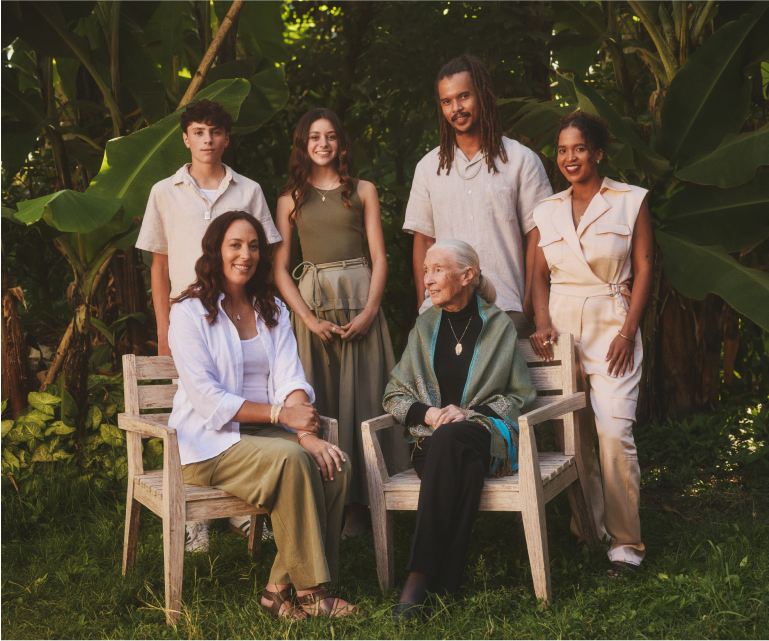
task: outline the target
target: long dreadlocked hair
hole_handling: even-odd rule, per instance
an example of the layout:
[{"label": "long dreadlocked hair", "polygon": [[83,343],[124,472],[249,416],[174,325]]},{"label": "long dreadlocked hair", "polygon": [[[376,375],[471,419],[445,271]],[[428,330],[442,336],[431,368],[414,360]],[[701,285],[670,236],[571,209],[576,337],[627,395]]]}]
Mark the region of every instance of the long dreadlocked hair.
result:
[{"label": "long dreadlocked hair", "polygon": [[479,114],[479,123],[481,131],[481,151],[486,157],[488,171],[498,173],[494,158],[499,157],[504,164],[508,159],[502,139],[501,121],[491,78],[482,61],[474,55],[464,54],[446,63],[441,69],[436,80],[436,98],[438,107],[440,127],[440,143],[438,176],[445,167],[448,176],[453,161],[456,144],[456,131],[443,115],[438,92],[438,83],[443,79],[464,72],[469,73],[478,96]]}]

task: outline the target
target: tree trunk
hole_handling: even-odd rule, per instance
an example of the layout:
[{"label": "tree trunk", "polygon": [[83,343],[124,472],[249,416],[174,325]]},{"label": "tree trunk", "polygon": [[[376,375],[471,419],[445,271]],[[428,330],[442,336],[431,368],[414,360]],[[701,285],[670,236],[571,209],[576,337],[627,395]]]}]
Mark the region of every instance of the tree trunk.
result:
[{"label": "tree trunk", "polygon": [[[114,279],[118,310],[118,316],[125,314],[141,313],[148,317],[148,301],[145,283],[141,271],[142,262],[139,250],[132,248],[117,253],[110,266]],[[148,339],[146,325],[130,318],[127,323],[127,335],[131,353],[143,353],[144,345]]]},{"label": "tree trunk", "polygon": [[84,422],[87,412],[87,404],[88,392],[87,388],[88,364],[91,353],[90,328],[90,306],[83,301],[82,295],[78,292],[76,286],[75,295],[73,334],[69,349],[64,366],[64,373],[65,387],[77,406],[79,414],[76,422],[79,427],[79,434],[81,442],[86,438]]},{"label": "tree trunk", "polygon": [[659,376],[660,406],[664,415],[679,420],[703,411],[709,411],[718,400],[718,390],[721,350],[724,334],[726,304],[720,297],[710,294],[702,301],[690,299],[677,292],[663,276],[661,297],[666,303],[661,311],[659,338]]},{"label": "tree trunk", "polygon": [[18,311],[18,304],[19,300],[15,291],[10,285],[10,276],[5,266],[4,252],[2,252],[2,383],[2,400],[7,399],[14,418],[27,406],[27,396],[30,389],[31,377],[29,372],[27,352],[21,320]]},{"label": "tree trunk", "polygon": [[643,353],[642,371],[637,411],[637,420],[639,425],[643,425],[652,420],[660,417],[660,402],[658,378],[660,317],[666,301],[660,298],[660,290],[663,277],[663,257],[660,247],[655,244],[651,292],[641,322],[641,326]]}]

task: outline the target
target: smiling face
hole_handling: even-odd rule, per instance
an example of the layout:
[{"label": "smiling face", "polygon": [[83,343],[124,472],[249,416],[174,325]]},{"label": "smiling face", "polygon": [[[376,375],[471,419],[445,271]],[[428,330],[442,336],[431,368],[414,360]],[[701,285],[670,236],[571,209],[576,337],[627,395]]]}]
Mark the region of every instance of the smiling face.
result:
[{"label": "smiling face", "polygon": [[442,79],[438,82],[438,88],[439,102],[444,116],[454,129],[458,135],[469,133],[473,132],[477,126],[479,115],[479,99],[469,72],[461,72]]},{"label": "smiling face", "polygon": [[255,273],[260,256],[257,232],[251,224],[244,220],[236,220],[231,224],[226,233],[221,247],[222,261],[222,275],[232,284],[238,286],[244,286]]},{"label": "smiling face", "polygon": [[580,183],[592,179],[597,173],[597,163],[603,158],[603,150],[598,150],[591,154],[581,131],[573,126],[569,126],[560,132],[557,150],[557,163],[564,176],[572,183]]},{"label": "smiling face", "polygon": [[463,272],[449,250],[439,248],[431,250],[427,253],[424,264],[424,283],[433,304],[448,311],[458,311],[465,307],[469,301],[472,291],[470,284],[475,276],[473,268],[466,268]]},{"label": "smiling face", "polygon": [[229,135],[223,127],[208,125],[204,123],[193,122],[188,126],[187,131],[182,134],[185,146],[190,149],[193,161],[204,164],[213,164],[221,162],[222,155],[229,143]]},{"label": "smiling face", "polygon": [[338,138],[338,134],[329,120],[325,119],[321,119],[314,122],[310,128],[308,144],[308,154],[312,162],[320,166],[325,166],[334,163],[337,157],[339,145]]}]

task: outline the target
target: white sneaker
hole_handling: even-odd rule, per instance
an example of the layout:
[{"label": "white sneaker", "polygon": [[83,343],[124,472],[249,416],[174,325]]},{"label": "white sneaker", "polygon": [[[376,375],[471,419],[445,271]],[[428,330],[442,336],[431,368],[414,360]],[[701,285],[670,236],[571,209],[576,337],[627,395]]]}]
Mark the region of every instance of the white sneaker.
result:
[{"label": "white sneaker", "polygon": [[185,545],[185,550],[192,553],[197,552],[207,552],[209,548],[210,528],[208,524],[203,522],[197,522],[186,525],[187,541]]},{"label": "white sneaker", "polygon": [[[229,529],[242,537],[247,538],[250,532],[251,518],[251,516],[242,516],[230,517],[229,522]],[[272,539],[273,535],[268,528],[266,522],[263,525],[262,536],[262,540]]]}]

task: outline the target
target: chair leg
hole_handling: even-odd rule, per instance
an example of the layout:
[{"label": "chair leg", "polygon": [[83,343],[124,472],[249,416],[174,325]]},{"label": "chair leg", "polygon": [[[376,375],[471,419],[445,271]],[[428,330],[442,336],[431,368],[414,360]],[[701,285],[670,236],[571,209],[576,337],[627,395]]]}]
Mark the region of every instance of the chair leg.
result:
[{"label": "chair leg", "polygon": [[385,509],[383,494],[379,501],[374,501],[370,493],[371,505],[372,525],[374,537],[375,554],[377,563],[377,570],[382,590],[392,589],[394,585],[394,540],[393,519],[394,513]]},{"label": "chair leg", "polygon": [[165,570],[165,588],[166,616],[167,624],[171,625],[175,624],[181,613],[181,602],[184,558],[185,530],[185,522],[183,514],[180,510],[179,513],[163,519],[164,562]]},{"label": "chair leg", "polygon": [[123,564],[122,573],[125,575],[133,570],[136,558],[138,543],[138,538],[141,508],[141,504],[137,500],[133,499],[133,487],[130,486],[126,506],[126,516],[124,542]]},{"label": "chair leg", "polygon": [[598,538],[594,517],[591,507],[579,477],[570,485],[569,489],[572,493],[580,519],[580,523],[588,546],[593,551],[597,550],[600,546],[600,542]]},{"label": "chair leg", "polygon": [[251,516],[251,520],[248,539],[248,549],[249,553],[255,561],[259,559],[261,546],[264,523],[264,514],[255,514]]},{"label": "chair leg", "polygon": [[549,567],[549,556],[547,538],[547,530],[545,516],[545,506],[543,502],[535,505],[530,504],[522,506],[523,521],[532,575],[536,597],[548,601],[552,601],[552,594]]}]

